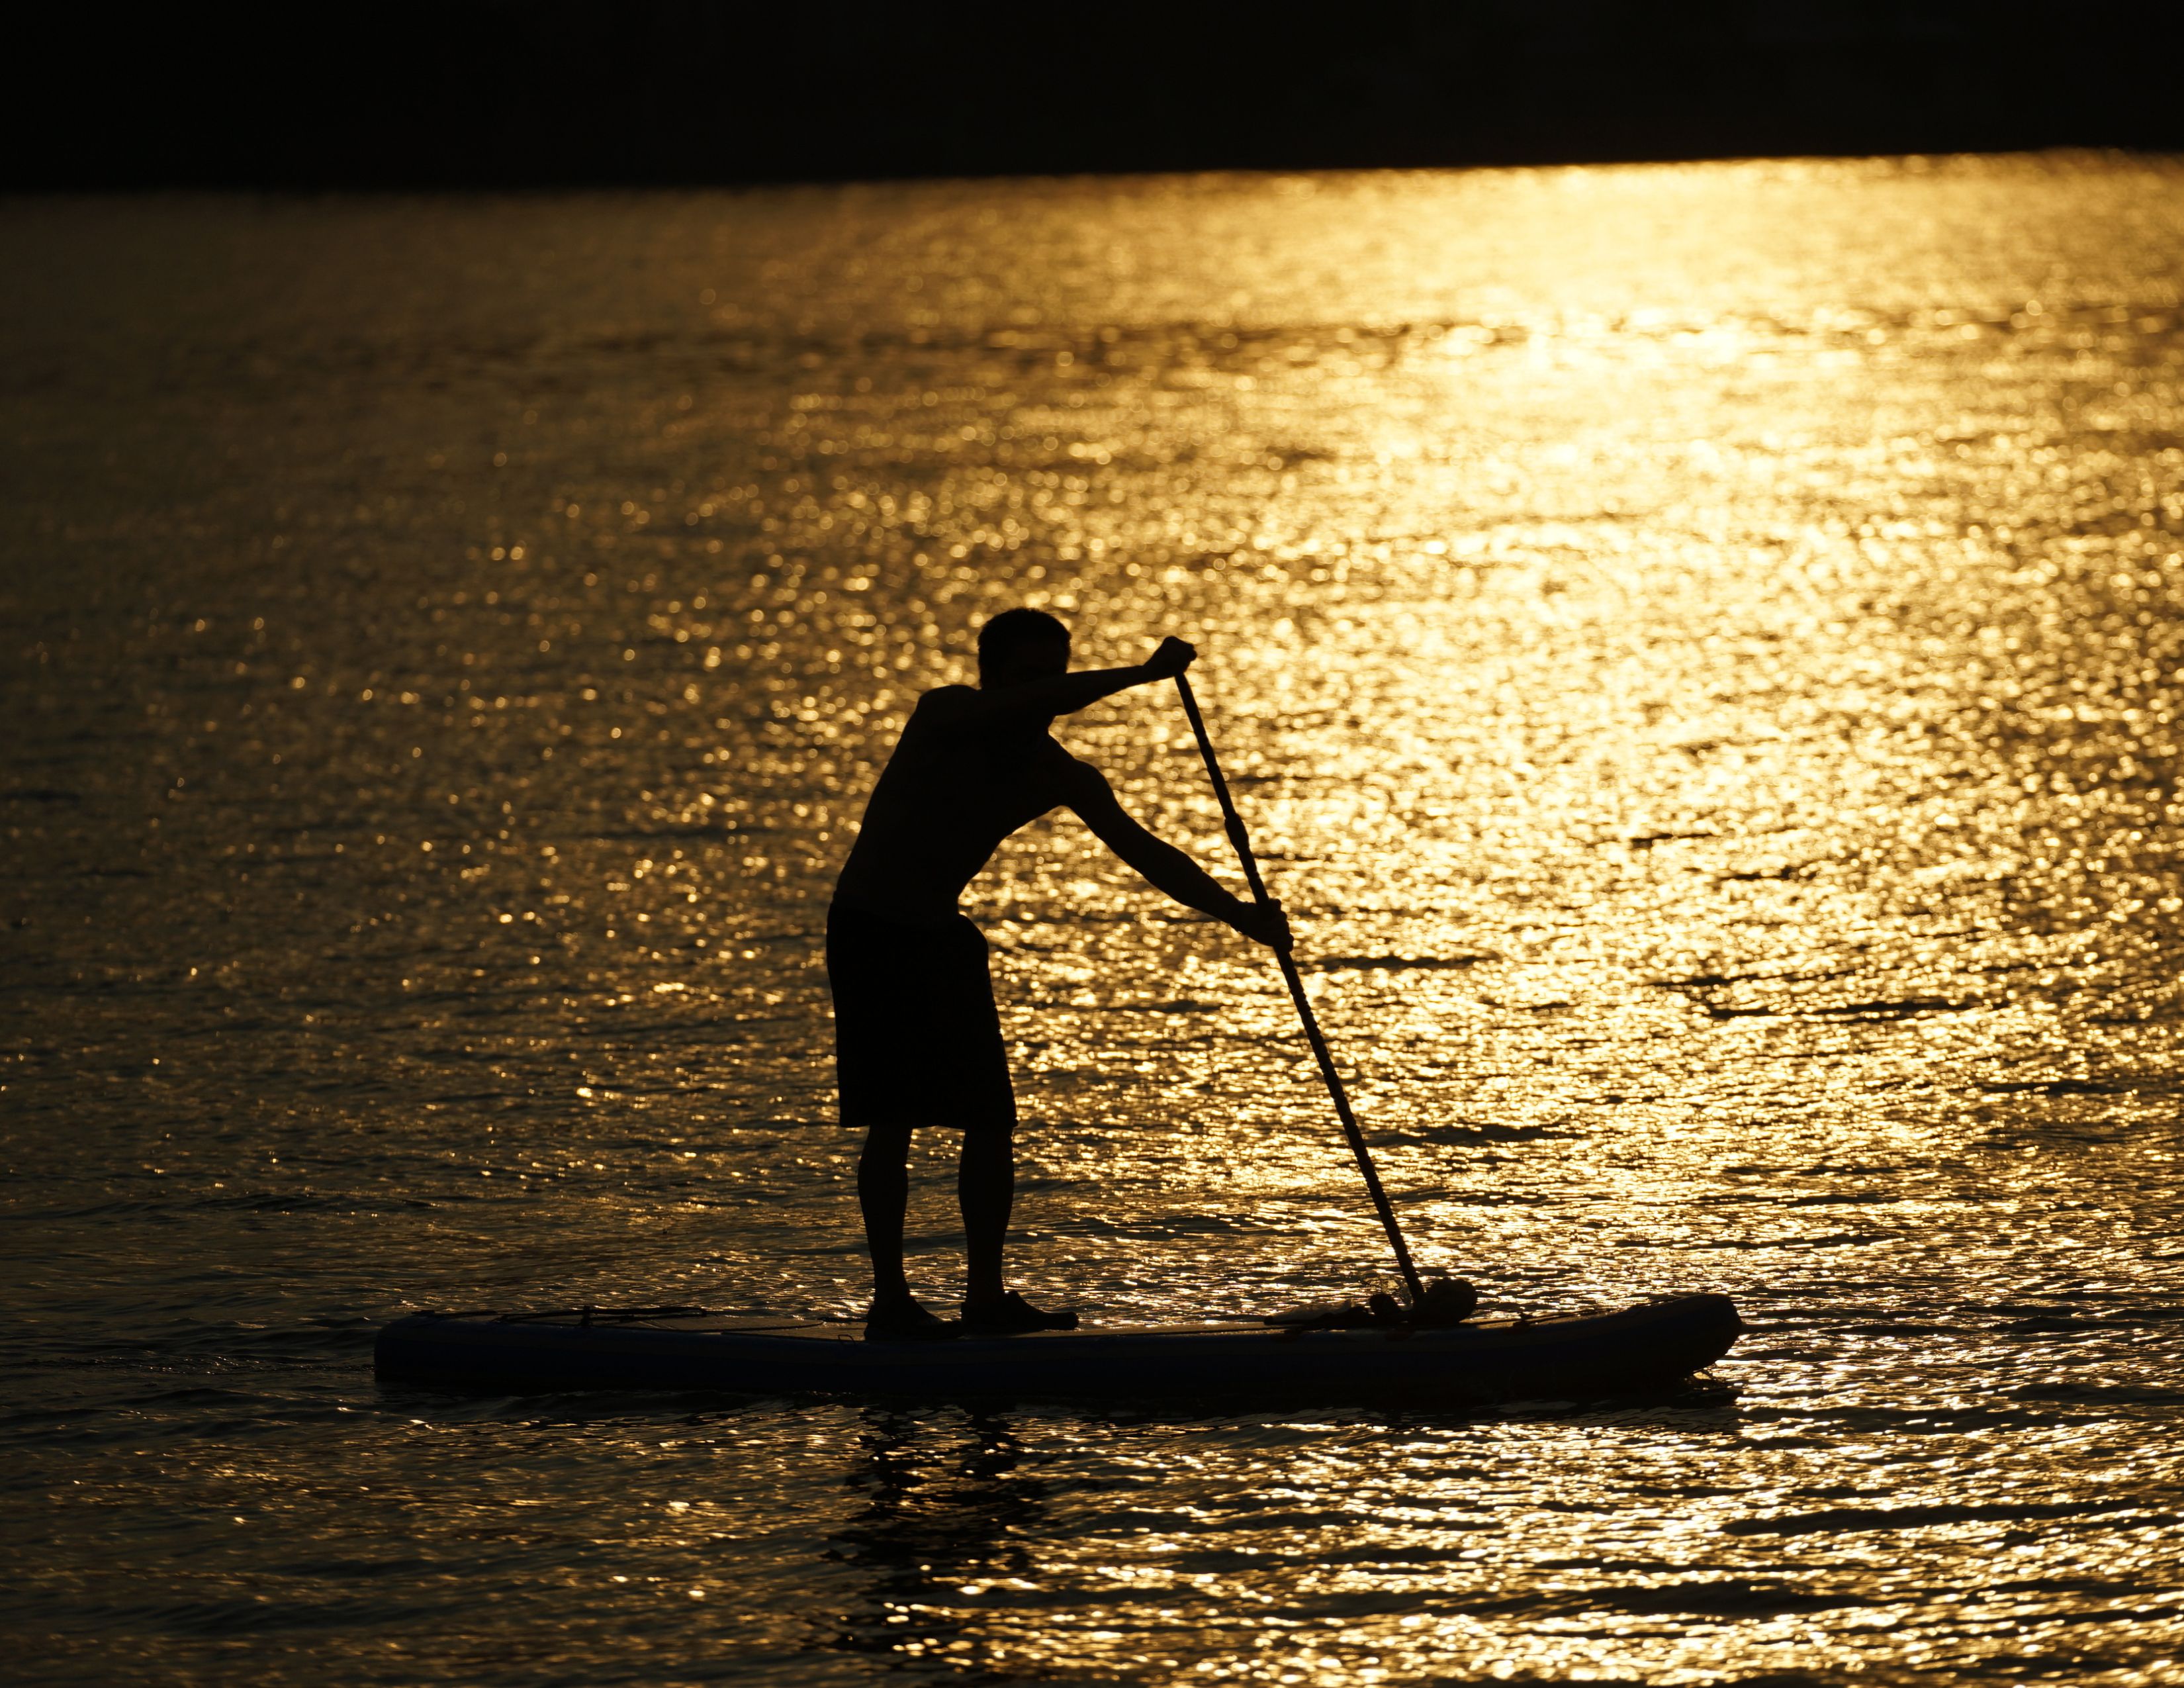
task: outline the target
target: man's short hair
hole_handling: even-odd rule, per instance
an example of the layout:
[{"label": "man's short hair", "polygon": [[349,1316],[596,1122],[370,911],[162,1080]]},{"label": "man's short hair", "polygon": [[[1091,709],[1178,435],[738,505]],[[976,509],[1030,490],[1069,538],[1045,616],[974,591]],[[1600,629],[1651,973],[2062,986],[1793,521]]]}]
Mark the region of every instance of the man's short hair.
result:
[{"label": "man's short hair", "polygon": [[1059,643],[1067,650],[1071,642],[1069,632],[1061,621],[1044,611],[1020,607],[1003,611],[986,621],[978,637],[978,655],[982,669],[1005,666],[1017,651],[1028,646]]}]

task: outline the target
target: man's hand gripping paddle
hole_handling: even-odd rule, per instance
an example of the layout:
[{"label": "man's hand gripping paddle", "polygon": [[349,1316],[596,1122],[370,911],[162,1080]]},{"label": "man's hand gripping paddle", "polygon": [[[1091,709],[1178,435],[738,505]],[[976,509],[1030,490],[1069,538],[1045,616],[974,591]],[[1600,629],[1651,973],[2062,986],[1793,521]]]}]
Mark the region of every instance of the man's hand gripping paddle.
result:
[{"label": "man's hand gripping paddle", "polygon": [[[1286,944],[1276,950],[1278,962],[1358,1167],[1393,1250],[1411,1305],[1408,1322],[1418,1323],[1455,1323],[1468,1314],[1476,1301],[1475,1290],[1461,1280],[1438,1280],[1429,1289],[1422,1282],[1308,999],[1291,950]],[[1271,914],[1273,905],[1244,826],[1225,780],[1187,674],[1177,672],[1175,682],[1223,813],[1225,831],[1236,852],[1256,903]]]}]

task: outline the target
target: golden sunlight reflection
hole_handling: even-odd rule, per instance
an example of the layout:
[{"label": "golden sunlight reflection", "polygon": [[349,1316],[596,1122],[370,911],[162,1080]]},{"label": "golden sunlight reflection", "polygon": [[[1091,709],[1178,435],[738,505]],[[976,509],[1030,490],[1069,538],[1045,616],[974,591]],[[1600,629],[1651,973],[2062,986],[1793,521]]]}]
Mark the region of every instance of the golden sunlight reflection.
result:
[{"label": "golden sunlight reflection", "polygon": [[[971,631],[1004,604],[1054,609],[1095,666],[1194,639],[1194,682],[1413,1246],[1510,1312],[1724,1290],[1755,1325],[1710,1389],[1674,1402],[1394,1420],[1356,1413],[1191,1418],[628,1400],[570,1422],[505,1404],[290,1410],[261,1366],[205,1457],[125,1461],[193,1515],[284,1519],[277,1566],[231,1531],[188,1552],[92,1529],[46,1573],[55,1598],[120,1611],[124,1573],[174,1563],[188,1669],[327,1554],[370,1558],[387,1612],[420,1623],[460,1563],[482,1640],[513,1671],[811,1681],[813,1669],[1134,1681],[2167,1680],[2176,1657],[2179,1009],[2178,712],[2184,708],[2184,174],[2163,161],[2063,157],[1338,176],[934,184],[649,199],[166,209],[125,233],[54,215],[31,233],[76,292],[3,331],[123,465],[90,473],[26,423],[22,476],[61,562],[16,588],[36,640],[11,805],[36,871],[23,1037],[112,1094],[10,1139],[12,1178],[51,1195],[54,1238],[180,1329],[209,1296],[272,1335],[323,1283],[329,1332],[369,1308],[641,1303],[849,1312],[863,1295],[850,1139],[833,1124],[821,912],[877,767],[920,690],[967,674]],[[1279,978],[1239,939],[1168,911],[1064,816],[1012,839],[977,884],[1026,1117],[1017,1239],[1026,1290],[1117,1322],[1280,1306],[1371,1288],[1384,1251]],[[1172,698],[1142,692],[1064,724],[1147,822],[1230,874],[1214,800]],[[939,1300],[957,1294],[950,1143],[916,1151],[911,1273]],[[100,299],[167,271],[150,228],[214,253],[136,332],[91,331]],[[110,1461],[46,1451],[53,1492],[116,1496]],[[400,1482],[406,1512],[366,1528],[332,1497]],[[87,1170],[71,1147],[96,1130],[119,1170]],[[220,289],[286,278],[246,312]]]}]

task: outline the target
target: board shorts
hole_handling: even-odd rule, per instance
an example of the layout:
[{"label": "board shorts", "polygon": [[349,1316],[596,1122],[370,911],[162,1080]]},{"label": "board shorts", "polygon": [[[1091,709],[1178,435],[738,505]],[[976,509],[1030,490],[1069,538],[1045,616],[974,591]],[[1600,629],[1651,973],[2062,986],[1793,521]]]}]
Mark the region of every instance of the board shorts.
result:
[{"label": "board shorts", "polygon": [[973,922],[960,915],[936,923],[894,920],[855,905],[835,901],[827,911],[826,962],[835,1013],[836,1061],[841,1122],[851,1127],[939,1125],[976,1130],[1012,1130],[1017,1113],[991,983],[986,939]]}]

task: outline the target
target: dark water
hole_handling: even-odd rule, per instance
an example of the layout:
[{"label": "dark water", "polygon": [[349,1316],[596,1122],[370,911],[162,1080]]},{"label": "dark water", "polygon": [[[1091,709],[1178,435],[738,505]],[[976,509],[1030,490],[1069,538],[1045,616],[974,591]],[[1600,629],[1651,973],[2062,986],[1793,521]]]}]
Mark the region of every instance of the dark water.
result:
[{"label": "dark water", "polygon": [[[14,1665],[29,1680],[310,1681],[2165,1682],[2184,1669],[2177,715],[2184,707],[2184,172],[2169,163],[2070,159],[835,189],[683,198],[14,204],[0,270],[5,607],[4,1132],[12,1334],[1,1427]],[[831,1123],[820,913],[875,763],[917,690],[964,673],[968,629],[1012,602],[1056,608],[1096,663],[1179,632],[1205,650],[1197,680],[1421,1255],[1524,1308],[1724,1289],[1756,1324],[1709,1396],[1622,1410],[1536,1405],[1479,1418],[993,1412],[660,1397],[476,1401],[374,1384],[370,1333],[403,1307],[649,1301],[844,1312],[862,1288],[844,1135]],[[1368,1285],[1380,1247],[1274,977],[1236,940],[1164,908],[1063,821],[1011,844],[979,884],[1024,1100],[1023,1282],[1115,1318],[1262,1306]],[[1146,691],[1068,727],[1149,822],[1228,870],[1180,715]],[[954,1221],[942,1144],[922,1152],[913,1276],[951,1299]]]}]

